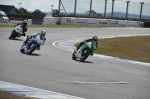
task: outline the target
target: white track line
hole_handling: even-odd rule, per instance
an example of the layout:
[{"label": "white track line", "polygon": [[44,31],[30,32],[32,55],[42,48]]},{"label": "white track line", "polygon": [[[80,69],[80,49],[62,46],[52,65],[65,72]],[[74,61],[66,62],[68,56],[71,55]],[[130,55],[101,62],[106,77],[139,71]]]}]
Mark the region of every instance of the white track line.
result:
[{"label": "white track line", "polygon": [[69,95],[58,93],[51,91],[41,89],[30,87],[17,84],[10,83],[8,82],[0,81],[0,90],[6,91],[14,94],[22,95],[26,97],[31,97],[41,99],[85,99],[83,98],[77,97]]}]

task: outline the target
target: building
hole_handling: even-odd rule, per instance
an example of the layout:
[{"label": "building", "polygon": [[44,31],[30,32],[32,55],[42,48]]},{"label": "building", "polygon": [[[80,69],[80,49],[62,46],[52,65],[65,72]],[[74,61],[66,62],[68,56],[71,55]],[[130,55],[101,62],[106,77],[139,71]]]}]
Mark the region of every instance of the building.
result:
[{"label": "building", "polygon": [[11,5],[1,5],[0,3],[0,11],[2,11],[6,13],[7,14],[16,14],[15,6]]}]

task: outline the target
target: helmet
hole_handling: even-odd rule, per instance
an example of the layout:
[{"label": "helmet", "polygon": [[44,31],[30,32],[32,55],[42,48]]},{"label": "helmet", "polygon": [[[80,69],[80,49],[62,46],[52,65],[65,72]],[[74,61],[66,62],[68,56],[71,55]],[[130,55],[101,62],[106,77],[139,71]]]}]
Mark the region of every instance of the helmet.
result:
[{"label": "helmet", "polygon": [[24,20],[23,23],[26,24],[27,24],[27,20]]},{"label": "helmet", "polygon": [[21,23],[23,23],[23,25],[27,25],[27,20],[25,20]]},{"label": "helmet", "polygon": [[98,37],[97,36],[93,36],[92,38],[94,41],[98,41]]},{"label": "helmet", "polygon": [[45,30],[42,30],[40,34],[40,38],[43,40],[45,38],[46,32]]}]

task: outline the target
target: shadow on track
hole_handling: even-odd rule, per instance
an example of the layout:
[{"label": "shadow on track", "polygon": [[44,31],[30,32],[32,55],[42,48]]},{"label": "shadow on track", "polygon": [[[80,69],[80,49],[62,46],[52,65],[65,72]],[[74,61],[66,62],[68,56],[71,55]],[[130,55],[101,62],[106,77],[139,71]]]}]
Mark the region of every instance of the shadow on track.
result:
[{"label": "shadow on track", "polygon": [[7,39],[15,41],[24,41],[24,40],[16,38],[15,39],[11,39],[7,38]]},{"label": "shadow on track", "polygon": [[24,54],[31,56],[41,56],[41,54],[31,53],[33,54],[31,54],[21,53]]},{"label": "shadow on track", "polygon": [[42,56],[39,54],[33,53],[28,56]]},{"label": "shadow on track", "polygon": [[85,61],[81,62],[80,60],[73,60],[75,61],[83,63],[89,63],[93,64],[94,62],[89,61]]}]

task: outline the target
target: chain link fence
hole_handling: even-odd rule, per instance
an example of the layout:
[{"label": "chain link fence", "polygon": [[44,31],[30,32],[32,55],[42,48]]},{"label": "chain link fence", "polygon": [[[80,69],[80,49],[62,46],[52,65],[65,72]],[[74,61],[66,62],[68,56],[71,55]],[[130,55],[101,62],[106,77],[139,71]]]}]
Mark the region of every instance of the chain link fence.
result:
[{"label": "chain link fence", "polygon": [[59,10],[58,16],[61,17],[77,17],[90,18],[113,19],[125,20],[142,21],[149,21],[150,19],[150,3],[138,2],[131,1],[119,0],[59,0],[59,5],[58,12]]}]

